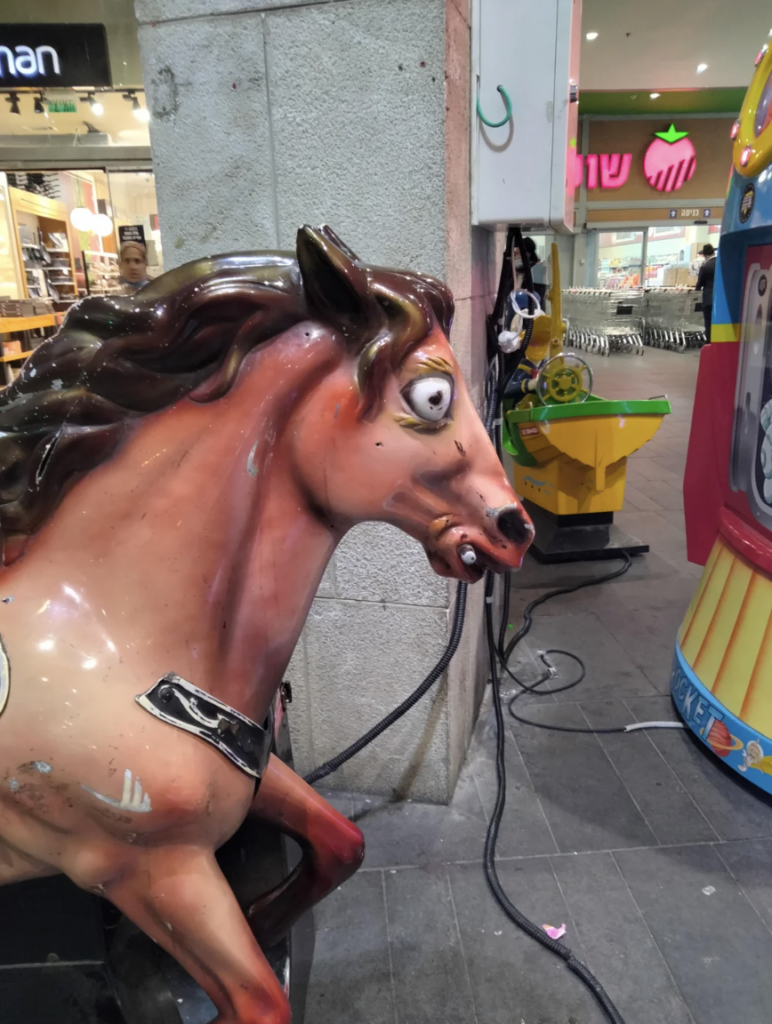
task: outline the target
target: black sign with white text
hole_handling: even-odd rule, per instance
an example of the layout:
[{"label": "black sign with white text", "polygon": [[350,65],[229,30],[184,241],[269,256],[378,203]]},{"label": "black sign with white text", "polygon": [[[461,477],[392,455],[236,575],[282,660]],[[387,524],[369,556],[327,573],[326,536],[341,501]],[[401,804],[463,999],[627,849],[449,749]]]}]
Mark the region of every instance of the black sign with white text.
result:
[{"label": "black sign with white text", "polygon": [[78,86],[111,87],[112,83],[105,25],[98,24],[20,24],[0,24],[0,90],[29,87],[69,87]]},{"label": "black sign with white text", "polygon": [[131,242],[141,243],[144,247],[145,243],[144,225],[119,225],[118,229],[120,245]]}]

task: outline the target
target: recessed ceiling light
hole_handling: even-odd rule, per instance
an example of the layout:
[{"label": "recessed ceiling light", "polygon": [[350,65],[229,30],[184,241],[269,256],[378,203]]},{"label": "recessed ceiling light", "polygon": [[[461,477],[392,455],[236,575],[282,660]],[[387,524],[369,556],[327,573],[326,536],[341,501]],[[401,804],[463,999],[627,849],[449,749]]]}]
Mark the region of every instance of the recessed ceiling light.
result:
[{"label": "recessed ceiling light", "polygon": [[706,63],[700,63],[697,67],[696,71],[699,74],[707,70],[708,66]]},{"label": "recessed ceiling light", "polygon": [[659,98],[661,94],[658,92],[654,92],[650,94],[650,98],[653,100]]},{"label": "recessed ceiling light", "polygon": [[586,35],[586,39],[589,41],[593,41],[598,38],[599,33],[597,32],[588,32]]}]

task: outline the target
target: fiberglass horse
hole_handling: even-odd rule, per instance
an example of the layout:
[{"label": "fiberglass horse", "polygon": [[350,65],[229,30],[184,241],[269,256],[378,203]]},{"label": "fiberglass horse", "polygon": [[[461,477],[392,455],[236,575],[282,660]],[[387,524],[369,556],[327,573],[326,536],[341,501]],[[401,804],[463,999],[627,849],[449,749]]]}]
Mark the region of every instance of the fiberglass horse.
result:
[{"label": "fiberglass horse", "polygon": [[[468,394],[447,340],[453,311],[452,296],[441,282],[418,274],[366,267],[328,228],[298,232],[297,253],[240,253],[200,260],[169,272],[130,298],[87,298],[70,312],[60,332],[33,352],[19,378],[0,397],[0,516],[4,553],[0,587],[0,885],[62,872],[80,886],[109,899],[184,966],[216,1004],[220,1024],[277,1024],[290,1020],[287,999],[259,947],[275,942],[306,910],[355,872],[364,854],[362,834],[269,751],[273,701],[326,564],[342,535],[359,521],[378,520],[397,525],[423,544],[437,573],[474,582],[486,567],[499,571],[519,565],[532,533]],[[285,881],[242,912],[213,855],[250,815],[271,823],[300,843],[304,858]]]}]

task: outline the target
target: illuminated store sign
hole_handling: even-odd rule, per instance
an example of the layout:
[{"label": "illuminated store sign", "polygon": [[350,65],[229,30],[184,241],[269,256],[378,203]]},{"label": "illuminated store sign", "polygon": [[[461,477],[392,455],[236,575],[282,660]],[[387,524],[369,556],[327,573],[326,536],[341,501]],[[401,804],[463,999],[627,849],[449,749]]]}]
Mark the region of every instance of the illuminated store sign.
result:
[{"label": "illuminated store sign", "polygon": [[576,155],[576,172],[575,187],[580,186],[585,175],[586,164],[586,184],[588,189],[596,189],[599,185],[603,189],[619,189],[627,183],[632,162],[632,153],[626,153],[622,154],[615,153],[611,154],[589,154],[585,156]]},{"label": "illuminated store sign", "polygon": [[62,87],[85,86],[108,87],[112,85],[105,27],[99,24],[1,24],[0,29],[0,89],[31,87]]},{"label": "illuminated store sign", "polygon": [[[696,154],[687,132],[678,131],[672,123],[667,131],[655,132],[656,139],[646,149],[643,161],[643,173],[650,186],[660,192],[677,192],[694,174],[696,167]],[[598,154],[575,155],[574,187],[578,188],[584,181],[588,190],[613,190],[622,188],[627,183],[632,165],[633,153],[602,153]]]},{"label": "illuminated store sign", "polygon": [[667,131],[655,133],[657,139],[648,146],[644,159],[644,174],[650,185],[658,191],[670,192],[679,190],[693,175],[696,168],[696,155],[694,147],[688,137],[688,132],[676,130],[672,123]]}]

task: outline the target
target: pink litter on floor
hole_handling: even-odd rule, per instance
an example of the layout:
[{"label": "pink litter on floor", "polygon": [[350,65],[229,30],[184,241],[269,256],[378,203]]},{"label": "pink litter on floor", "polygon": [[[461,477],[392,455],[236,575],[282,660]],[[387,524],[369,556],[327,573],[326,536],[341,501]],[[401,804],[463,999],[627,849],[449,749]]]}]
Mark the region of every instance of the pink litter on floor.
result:
[{"label": "pink litter on floor", "polygon": [[559,927],[555,927],[544,924],[542,927],[549,937],[554,940],[558,940],[564,936],[567,929],[565,924],[561,924]]}]

